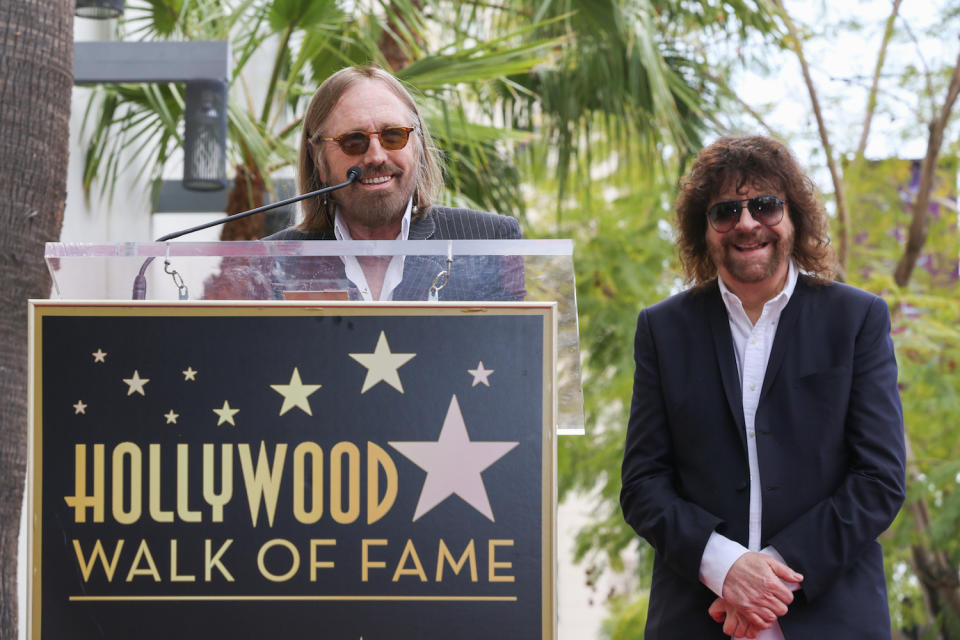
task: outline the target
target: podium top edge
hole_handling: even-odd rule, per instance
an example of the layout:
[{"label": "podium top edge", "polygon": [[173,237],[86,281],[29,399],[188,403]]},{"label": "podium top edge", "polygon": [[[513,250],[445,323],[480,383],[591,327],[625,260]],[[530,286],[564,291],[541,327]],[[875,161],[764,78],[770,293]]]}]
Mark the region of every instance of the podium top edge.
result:
[{"label": "podium top edge", "polygon": [[108,244],[49,242],[45,245],[45,258],[60,258],[159,257],[164,256],[191,257],[268,257],[398,255],[468,256],[472,255],[573,256],[573,243],[572,239],[520,239],[516,240],[411,240],[371,241],[250,241],[228,242],[129,242]]}]

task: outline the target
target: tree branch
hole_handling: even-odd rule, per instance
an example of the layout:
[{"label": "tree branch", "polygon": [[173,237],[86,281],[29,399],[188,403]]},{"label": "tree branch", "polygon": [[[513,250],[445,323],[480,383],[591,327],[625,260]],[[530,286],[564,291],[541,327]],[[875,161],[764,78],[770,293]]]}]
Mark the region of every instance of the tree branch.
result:
[{"label": "tree branch", "polygon": [[878,54],[871,86],[868,96],[862,132],[856,154],[858,158],[863,156],[866,148],[872,122],[876,107],[879,80],[885,60],[887,48],[893,33],[894,27],[902,0],[893,0],[892,10],[887,20],[880,48]]},{"label": "tree branch", "polygon": [[943,141],[943,135],[955,102],[960,91],[960,54],[956,60],[944,103],[939,115],[929,126],[929,133],[927,151],[922,163],[919,187],[912,209],[912,219],[904,253],[894,272],[894,279],[899,286],[904,287],[908,284],[917,260],[926,240],[928,229],[928,213],[930,198],[937,162]]},{"label": "tree branch", "polygon": [[776,0],[776,4],[780,10],[783,19],[787,27],[794,51],[800,63],[804,79],[811,101],[812,108],[817,121],[819,134],[824,150],[834,189],[838,220],[838,266],[841,277],[845,276],[850,244],[849,237],[850,219],[845,197],[845,193],[840,173],[837,167],[815,87],[803,52],[803,48],[799,33],[784,6],[782,0]]}]

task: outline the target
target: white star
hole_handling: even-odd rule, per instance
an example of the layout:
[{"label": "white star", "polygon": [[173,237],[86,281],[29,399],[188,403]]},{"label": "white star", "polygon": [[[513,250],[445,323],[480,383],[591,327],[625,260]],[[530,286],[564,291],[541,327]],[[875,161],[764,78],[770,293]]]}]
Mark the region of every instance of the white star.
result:
[{"label": "white star", "polygon": [[481,383],[490,388],[490,384],[488,378],[494,371],[485,369],[482,361],[480,361],[477,368],[472,370],[467,370],[473,377],[472,387]]},{"label": "white star", "polygon": [[122,381],[129,385],[128,396],[136,392],[143,396],[145,396],[144,386],[150,379],[140,378],[137,370],[135,370],[132,377]]},{"label": "white star", "polygon": [[180,414],[176,414],[172,409],[166,414],[163,415],[166,419],[166,424],[176,424]]},{"label": "white star", "polygon": [[75,415],[84,414],[85,416],[85,410],[88,405],[84,404],[82,400],[78,400],[77,404],[72,405],[75,410]]},{"label": "white star", "polygon": [[225,400],[222,408],[213,410],[219,417],[216,427],[226,422],[233,426],[237,426],[234,421],[234,415],[240,410],[236,409],[232,409],[229,405],[228,401]]},{"label": "white star", "polygon": [[196,370],[193,370],[192,366],[188,366],[188,369],[182,371],[185,381],[195,381],[197,372]]},{"label": "white star", "polygon": [[474,442],[470,440],[455,394],[450,403],[438,440],[434,442],[389,442],[390,445],[427,472],[413,519],[415,521],[455,493],[489,519],[495,521],[481,474],[486,469],[519,444],[516,442]]},{"label": "white star", "polygon": [[101,348],[97,348],[99,349],[91,354],[94,358],[94,362],[105,363],[105,358],[107,354],[106,352],[103,352]]},{"label": "white star", "polygon": [[297,407],[304,411],[308,415],[312,415],[311,407],[308,401],[308,396],[323,386],[318,384],[314,385],[306,385],[301,382],[301,379],[297,368],[295,366],[289,384],[278,384],[270,385],[271,388],[282,395],[284,399],[279,415],[281,416],[291,409]]},{"label": "white star", "polygon": [[381,331],[374,353],[352,353],[347,355],[359,362],[368,369],[361,392],[364,393],[382,380],[403,394],[403,388],[398,373],[398,368],[417,355],[413,353],[391,353],[385,334]]}]

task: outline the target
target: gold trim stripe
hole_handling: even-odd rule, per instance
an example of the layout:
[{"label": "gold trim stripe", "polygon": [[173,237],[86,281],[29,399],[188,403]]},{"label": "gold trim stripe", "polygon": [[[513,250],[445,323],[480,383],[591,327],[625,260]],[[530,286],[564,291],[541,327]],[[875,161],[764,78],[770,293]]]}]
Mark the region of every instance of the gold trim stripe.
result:
[{"label": "gold trim stripe", "polygon": [[360,595],[272,595],[198,595],[194,596],[184,595],[136,596],[112,595],[85,595],[83,596],[69,596],[69,602],[105,602],[128,601],[146,602],[193,601],[382,601],[405,602],[518,602],[518,596],[399,596],[377,595],[366,596]]}]

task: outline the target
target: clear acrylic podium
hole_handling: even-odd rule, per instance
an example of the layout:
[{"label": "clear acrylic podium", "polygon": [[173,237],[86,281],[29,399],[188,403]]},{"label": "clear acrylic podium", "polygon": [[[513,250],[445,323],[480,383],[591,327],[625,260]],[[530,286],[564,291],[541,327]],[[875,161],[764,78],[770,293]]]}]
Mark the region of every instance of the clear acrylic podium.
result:
[{"label": "clear acrylic podium", "polygon": [[63,300],[133,300],[135,280],[141,272],[145,283],[144,300],[362,300],[369,297],[346,275],[350,268],[377,258],[385,262],[397,255],[403,259],[403,275],[393,294],[393,301],[556,302],[558,307],[557,356],[557,430],[559,434],[584,434],[584,421],[575,287],[571,240],[414,240],[406,241],[274,241],[196,243],[192,242],[95,244],[47,243],[46,260],[54,282],[51,298]]}]

